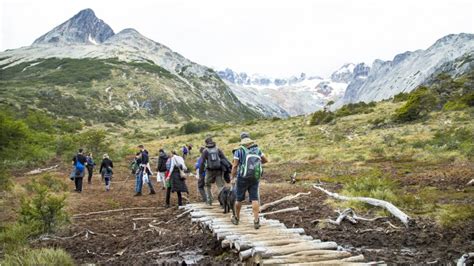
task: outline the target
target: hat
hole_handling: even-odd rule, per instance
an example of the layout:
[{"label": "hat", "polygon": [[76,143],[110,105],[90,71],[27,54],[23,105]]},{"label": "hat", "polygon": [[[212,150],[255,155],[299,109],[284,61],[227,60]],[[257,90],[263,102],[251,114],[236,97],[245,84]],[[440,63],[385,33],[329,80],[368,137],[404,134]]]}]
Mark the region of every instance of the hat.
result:
[{"label": "hat", "polygon": [[205,139],[205,144],[213,144],[214,142],[212,138],[213,137],[209,137]]},{"label": "hat", "polygon": [[138,144],[138,148],[144,148],[144,145],[140,144],[139,146]]},{"label": "hat", "polygon": [[106,153],[104,154],[103,155],[104,160],[105,158],[109,158],[108,154]]},{"label": "hat", "polygon": [[246,138],[242,138],[240,144],[243,145],[248,145],[254,143],[254,141],[248,137],[244,137]]},{"label": "hat", "polygon": [[250,138],[250,134],[247,132],[241,132],[240,136],[241,140],[245,138]]}]

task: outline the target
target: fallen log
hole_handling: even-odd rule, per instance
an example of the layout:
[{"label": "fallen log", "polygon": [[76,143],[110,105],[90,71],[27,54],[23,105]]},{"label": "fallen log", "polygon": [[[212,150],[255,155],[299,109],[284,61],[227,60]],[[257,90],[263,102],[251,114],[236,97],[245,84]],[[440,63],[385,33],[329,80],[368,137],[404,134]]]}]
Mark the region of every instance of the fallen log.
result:
[{"label": "fallen log", "polygon": [[337,194],[339,193],[334,193],[316,185],[313,185],[313,187],[323,192],[329,196],[335,198],[339,200],[348,201],[361,201],[374,206],[383,207],[402,222],[407,228],[412,221],[411,218],[391,203],[389,202],[377,199],[365,197],[350,197]]},{"label": "fallen log", "polygon": [[103,214],[108,214],[116,212],[120,212],[138,210],[157,210],[162,208],[160,207],[135,207],[133,208],[124,208],[108,210],[92,212],[86,213],[76,214],[71,217],[74,218],[78,218],[87,217],[92,215]]},{"label": "fallen log", "polygon": [[278,264],[301,263],[308,262],[308,261],[315,262],[331,260],[338,259],[342,259],[347,258],[351,256],[351,253],[343,251],[339,251],[339,252],[330,253],[311,256],[293,256],[289,255],[285,256],[278,256],[278,258],[274,258],[266,259],[262,260],[262,263],[267,265]]},{"label": "fallen log", "polygon": [[284,202],[293,200],[301,196],[306,196],[311,194],[311,192],[309,192],[303,193],[301,192],[294,195],[289,195],[282,198],[273,202],[265,204],[260,207],[260,212],[264,212],[267,209],[278,205]]},{"label": "fallen log", "polygon": [[[253,229],[254,230],[242,231],[229,231],[218,233],[217,234],[217,239],[219,240],[223,240],[226,236],[235,235],[236,233],[243,234],[252,234],[256,235],[262,233],[261,229],[257,230]],[[300,228],[289,228],[291,229],[281,230],[263,231],[267,234],[274,235],[291,235],[296,233],[303,234],[304,234],[304,229]]]},{"label": "fallen log", "polygon": [[470,185],[474,186],[474,179],[471,179],[466,185],[466,186],[470,186]]},{"label": "fallen log", "polygon": [[[320,260],[313,261],[307,260],[309,261],[299,263],[296,265],[316,265],[314,264],[323,265],[369,265],[372,263],[363,263],[361,264],[357,262],[363,262],[364,260],[364,256],[362,255],[359,255],[355,256],[346,258],[330,260],[318,261]],[[380,262],[377,262],[376,265],[380,265]],[[293,264],[288,264],[291,265]]]},{"label": "fallen log", "polygon": [[33,170],[26,173],[26,175],[34,175],[49,171],[50,171],[59,167],[59,165],[55,165],[47,168],[42,168],[44,169],[38,168]]},{"label": "fallen log", "polygon": [[267,247],[278,246],[282,246],[292,244],[296,244],[305,242],[308,243],[312,242],[317,243],[321,243],[321,241],[319,240],[308,240],[300,238],[290,238],[286,237],[285,239],[279,239],[257,240],[237,240],[233,242],[233,245],[237,251],[248,250],[246,249],[252,248],[256,246],[263,246]]},{"label": "fallen log", "polygon": [[467,253],[462,255],[460,259],[458,259],[456,266],[463,266],[467,265],[466,263],[469,259],[474,258],[474,252],[470,252],[472,253]]},{"label": "fallen log", "polygon": [[259,216],[262,217],[266,215],[276,214],[280,213],[296,211],[298,211],[301,209],[298,207],[291,207],[293,208],[288,208],[275,211],[266,213],[260,213]]},{"label": "fallen log", "polygon": [[240,252],[239,257],[241,261],[243,261],[251,257],[257,256],[263,259],[268,258],[275,256],[287,255],[293,253],[308,250],[314,250],[318,249],[322,250],[329,249],[336,249],[338,245],[334,242],[322,242],[318,243],[318,242],[309,243],[305,243],[293,244],[283,246],[273,247],[257,247],[247,250]]}]

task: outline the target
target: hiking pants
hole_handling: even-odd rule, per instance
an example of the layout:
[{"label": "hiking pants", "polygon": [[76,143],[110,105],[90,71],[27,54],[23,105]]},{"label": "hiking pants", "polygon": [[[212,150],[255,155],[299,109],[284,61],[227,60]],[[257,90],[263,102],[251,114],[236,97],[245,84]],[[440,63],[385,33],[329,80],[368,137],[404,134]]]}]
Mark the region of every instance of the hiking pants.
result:
[{"label": "hiking pants", "polygon": [[93,166],[87,166],[88,174],[88,182],[90,185],[91,181],[93,174]]},{"label": "hiking pants", "polygon": [[198,183],[198,190],[201,196],[202,202],[206,202],[207,197],[206,194],[204,187],[205,187],[205,177],[203,177],[199,176]]},{"label": "hiking pants", "polygon": [[213,199],[211,188],[211,184],[215,182],[218,188],[218,194],[223,187],[224,187],[225,183],[223,176],[223,172],[220,170],[209,170],[209,168],[206,172],[205,179],[205,188],[206,198],[208,203],[212,203]]},{"label": "hiking pants", "polygon": [[[171,189],[171,187],[168,187],[166,193],[166,205],[170,205]],[[181,192],[175,192],[177,193],[178,201],[178,206],[182,206],[183,205],[182,202],[182,196]]]},{"label": "hiking pants", "polygon": [[110,188],[110,179],[111,177],[107,175],[107,176],[104,177],[106,189],[108,192]]},{"label": "hiking pants", "polygon": [[75,184],[76,191],[81,192],[82,192],[82,189],[83,177],[78,177],[76,176],[74,180]]},{"label": "hiking pants", "polygon": [[[136,180],[135,191],[136,193],[140,193],[142,192],[143,178],[142,180],[143,174],[143,170],[139,170],[136,175]],[[147,184],[151,192],[152,191],[154,190],[153,186],[151,182],[151,178],[149,176],[148,182]]]}]

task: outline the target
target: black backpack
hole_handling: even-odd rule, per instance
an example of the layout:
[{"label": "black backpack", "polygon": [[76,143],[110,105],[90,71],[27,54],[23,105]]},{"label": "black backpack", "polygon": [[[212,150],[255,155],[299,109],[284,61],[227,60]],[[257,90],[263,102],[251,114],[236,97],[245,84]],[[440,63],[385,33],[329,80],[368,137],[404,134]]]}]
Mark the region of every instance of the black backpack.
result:
[{"label": "black backpack", "polygon": [[221,159],[219,155],[219,151],[217,147],[212,147],[214,148],[209,148],[207,149],[208,153],[207,162],[207,169],[214,170],[221,170]]}]

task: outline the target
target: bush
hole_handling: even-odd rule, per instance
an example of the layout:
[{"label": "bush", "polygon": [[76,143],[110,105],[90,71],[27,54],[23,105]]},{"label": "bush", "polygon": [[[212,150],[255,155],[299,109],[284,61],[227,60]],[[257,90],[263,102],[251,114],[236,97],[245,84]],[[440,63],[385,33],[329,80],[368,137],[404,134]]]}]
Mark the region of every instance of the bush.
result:
[{"label": "bush", "polygon": [[22,198],[21,202],[20,217],[20,223],[32,225],[38,234],[54,232],[58,227],[68,222],[69,221],[67,213],[64,209],[66,202],[66,195],[54,195],[49,192],[47,187],[36,182],[32,182],[31,189],[35,195],[31,198]]},{"label": "bush", "polygon": [[0,168],[0,192],[8,191],[11,190],[13,184],[10,177],[6,171],[1,166]]},{"label": "bush", "polygon": [[448,150],[458,150],[462,153],[469,157],[474,157],[474,131],[470,129],[466,128],[449,128],[439,130],[435,133],[433,139],[429,141],[430,144],[436,147]]},{"label": "bush", "polygon": [[373,112],[372,108],[376,106],[375,102],[366,103],[364,102],[360,102],[358,103],[351,103],[343,106],[335,112],[336,117],[342,117],[357,114],[363,113],[365,114]]},{"label": "bush", "polygon": [[41,248],[43,249],[25,249],[11,254],[7,254],[4,260],[0,263],[3,265],[53,265],[70,266],[74,265],[74,262],[70,255],[61,249]]},{"label": "bush", "polygon": [[459,226],[464,224],[464,222],[472,221],[474,218],[474,206],[470,205],[442,205],[437,215],[437,221],[441,226],[449,228]]},{"label": "bush", "polygon": [[110,150],[109,146],[111,145],[106,140],[106,134],[105,130],[99,130],[91,129],[79,134],[76,138],[76,142],[79,143],[80,147],[84,148],[87,152],[93,152],[91,153],[97,154],[99,151],[106,152]]},{"label": "bush", "polygon": [[401,93],[399,93],[395,95],[394,96],[392,102],[395,103],[400,102],[407,101],[409,97],[409,93],[399,92]]},{"label": "bush", "polygon": [[407,102],[401,107],[395,111],[394,120],[401,123],[406,122],[413,121],[425,116],[432,110],[436,109],[437,97],[426,87],[419,87],[409,95]]},{"label": "bush", "polygon": [[0,243],[2,243],[2,247],[5,253],[11,253],[22,248],[23,247],[28,244],[28,238],[35,230],[31,225],[23,223],[15,223],[5,226],[0,233]]},{"label": "bush", "polygon": [[26,189],[30,192],[35,192],[35,186],[38,184],[46,187],[52,191],[57,192],[63,192],[67,190],[68,189],[68,185],[63,181],[59,179],[55,178],[49,174],[45,174],[37,179],[34,179],[32,182],[25,185]]},{"label": "bush", "polygon": [[375,172],[367,175],[367,176],[351,180],[350,182],[345,185],[344,189],[342,194],[347,195],[355,196],[370,197],[395,203],[398,201],[397,188],[397,184],[393,181],[387,178],[381,176],[380,172]]},{"label": "bush", "polygon": [[210,129],[211,125],[205,122],[192,122],[192,121],[184,124],[180,129],[181,132],[185,134],[190,134],[197,133],[208,130]]},{"label": "bush", "polygon": [[313,126],[313,125],[317,125],[326,124],[334,120],[335,118],[335,117],[334,113],[325,110],[321,110],[314,113],[311,117],[309,124]]}]

